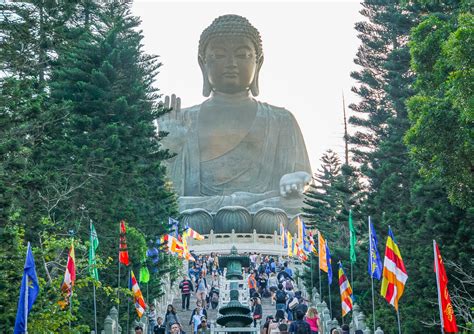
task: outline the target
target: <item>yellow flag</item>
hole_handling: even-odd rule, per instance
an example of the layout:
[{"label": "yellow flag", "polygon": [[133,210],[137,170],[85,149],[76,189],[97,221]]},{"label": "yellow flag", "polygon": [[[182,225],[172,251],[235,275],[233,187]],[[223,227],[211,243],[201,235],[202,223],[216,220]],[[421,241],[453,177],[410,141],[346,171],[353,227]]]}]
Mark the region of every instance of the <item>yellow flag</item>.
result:
[{"label": "yellow flag", "polygon": [[291,244],[292,246],[293,238],[290,232],[288,231],[287,230],[287,234],[288,250],[288,256],[291,257],[293,256],[293,250]]},{"label": "yellow flag", "polygon": [[328,269],[326,257],[326,248],[325,241],[320,232],[318,230],[318,241],[319,269],[322,270],[327,273],[328,271]]}]

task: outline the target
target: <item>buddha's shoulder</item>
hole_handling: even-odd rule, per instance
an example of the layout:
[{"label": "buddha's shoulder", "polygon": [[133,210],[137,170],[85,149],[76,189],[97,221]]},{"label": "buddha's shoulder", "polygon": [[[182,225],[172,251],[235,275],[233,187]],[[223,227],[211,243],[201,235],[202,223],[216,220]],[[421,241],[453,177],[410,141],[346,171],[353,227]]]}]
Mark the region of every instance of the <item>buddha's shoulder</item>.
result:
[{"label": "buddha's shoulder", "polygon": [[280,118],[294,119],[294,115],[287,109],[283,107],[272,105],[268,103],[258,101],[259,104],[265,109],[271,112],[273,116]]}]

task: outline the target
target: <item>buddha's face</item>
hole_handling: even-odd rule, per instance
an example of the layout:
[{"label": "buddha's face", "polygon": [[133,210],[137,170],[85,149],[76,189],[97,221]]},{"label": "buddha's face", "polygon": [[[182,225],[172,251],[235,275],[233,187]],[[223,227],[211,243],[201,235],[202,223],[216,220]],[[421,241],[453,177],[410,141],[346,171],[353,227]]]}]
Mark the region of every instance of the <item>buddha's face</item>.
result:
[{"label": "buddha's face", "polygon": [[210,40],[206,48],[205,57],[203,61],[204,68],[210,84],[213,90],[224,93],[231,94],[247,91],[255,76],[257,67],[256,53],[254,45],[249,38],[232,36],[233,37],[217,37]]}]

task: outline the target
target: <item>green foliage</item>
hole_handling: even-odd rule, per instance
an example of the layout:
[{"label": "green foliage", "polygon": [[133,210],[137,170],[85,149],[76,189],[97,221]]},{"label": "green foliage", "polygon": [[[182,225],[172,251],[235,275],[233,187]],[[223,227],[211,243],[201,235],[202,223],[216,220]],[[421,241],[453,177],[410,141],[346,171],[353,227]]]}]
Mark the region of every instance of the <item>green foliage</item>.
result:
[{"label": "green foliage", "polygon": [[406,136],[406,140],[414,157],[421,165],[421,174],[429,178],[437,178],[446,188],[452,203],[464,208],[474,205],[472,194],[474,190],[474,132],[473,128],[474,122],[474,62],[473,57],[474,15],[467,13],[441,18],[436,15],[429,16],[414,29],[411,38],[410,49],[412,56],[412,66],[418,77],[416,82],[417,94],[408,100],[408,105],[412,125]]},{"label": "green foliage", "polygon": [[[38,333],[86,333],[93,324],[92,281],[88,274],[87,259],[90,220],[94,222],[100,243],[97,253],[100,282],[96,282],[98,317],[100,323],[118,300],[118,292],[123,302],[130,293],[127,286],[128,270],[122,268],[121,289],[117,291],[117,259],[119,240],[119,220],[127,221],[127,241],[133,270],[137,274],[149,241],[155,242],[167,229],[168,216],[177,216],[176,198],[166,177],[163,161],[171,156],[162,149],[154,124],[155,118],[167,111],[157,105],[159,94],[153,85],[160,66],[157,57],[144,54],[138,19],[130,15],[127,3],[113,2],[102,5],[94,2],[75,2],[32,1],[28,3],[0,4],[5,16],[0,23],[1,40],[0,61],[5,74],[0,80],[1,93],[0,108],[0,221],[8,223],[2,228],[0,249],[2,276],[0,280],[0,331],[10,332],[17,312],[12,291],[18,291],[23,267],[26,239],[33,244],[41,291],[30,315],[30,323]],[[56,304],[60,299],[59,287],[62,279],[71,237],[76,241],[77,277],[71,315]],[[180,263],[161,253],[160,261],[169,265],[153,273],[149,287],[150,298],[158,297],[161,292],[160,279],[164,272],[175,272]]]}]

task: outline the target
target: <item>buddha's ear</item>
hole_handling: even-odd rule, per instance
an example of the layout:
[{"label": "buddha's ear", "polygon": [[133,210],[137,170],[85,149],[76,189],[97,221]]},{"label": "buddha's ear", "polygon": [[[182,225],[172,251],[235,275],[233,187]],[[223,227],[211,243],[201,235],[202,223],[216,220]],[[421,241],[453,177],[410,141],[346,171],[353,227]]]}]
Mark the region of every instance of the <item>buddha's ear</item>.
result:
[{"label": "buddha's ear", "polygon": [[251,84],[250,85],[250,89],[253,96],[255,97],[259,95],[259,83],[258,81],[259,77],[259,73],[264,60],[264,58],[262,54],[258,60],[257,59],[257,64],[254,78]]},{"label": "buddha's ear", "polygon": [[207,75],[205,64],[203,59],[199,54],[198,58],[198,62],[202,72],[203,78],[203,96],[205,97],[209,97],[212,89]]}]

